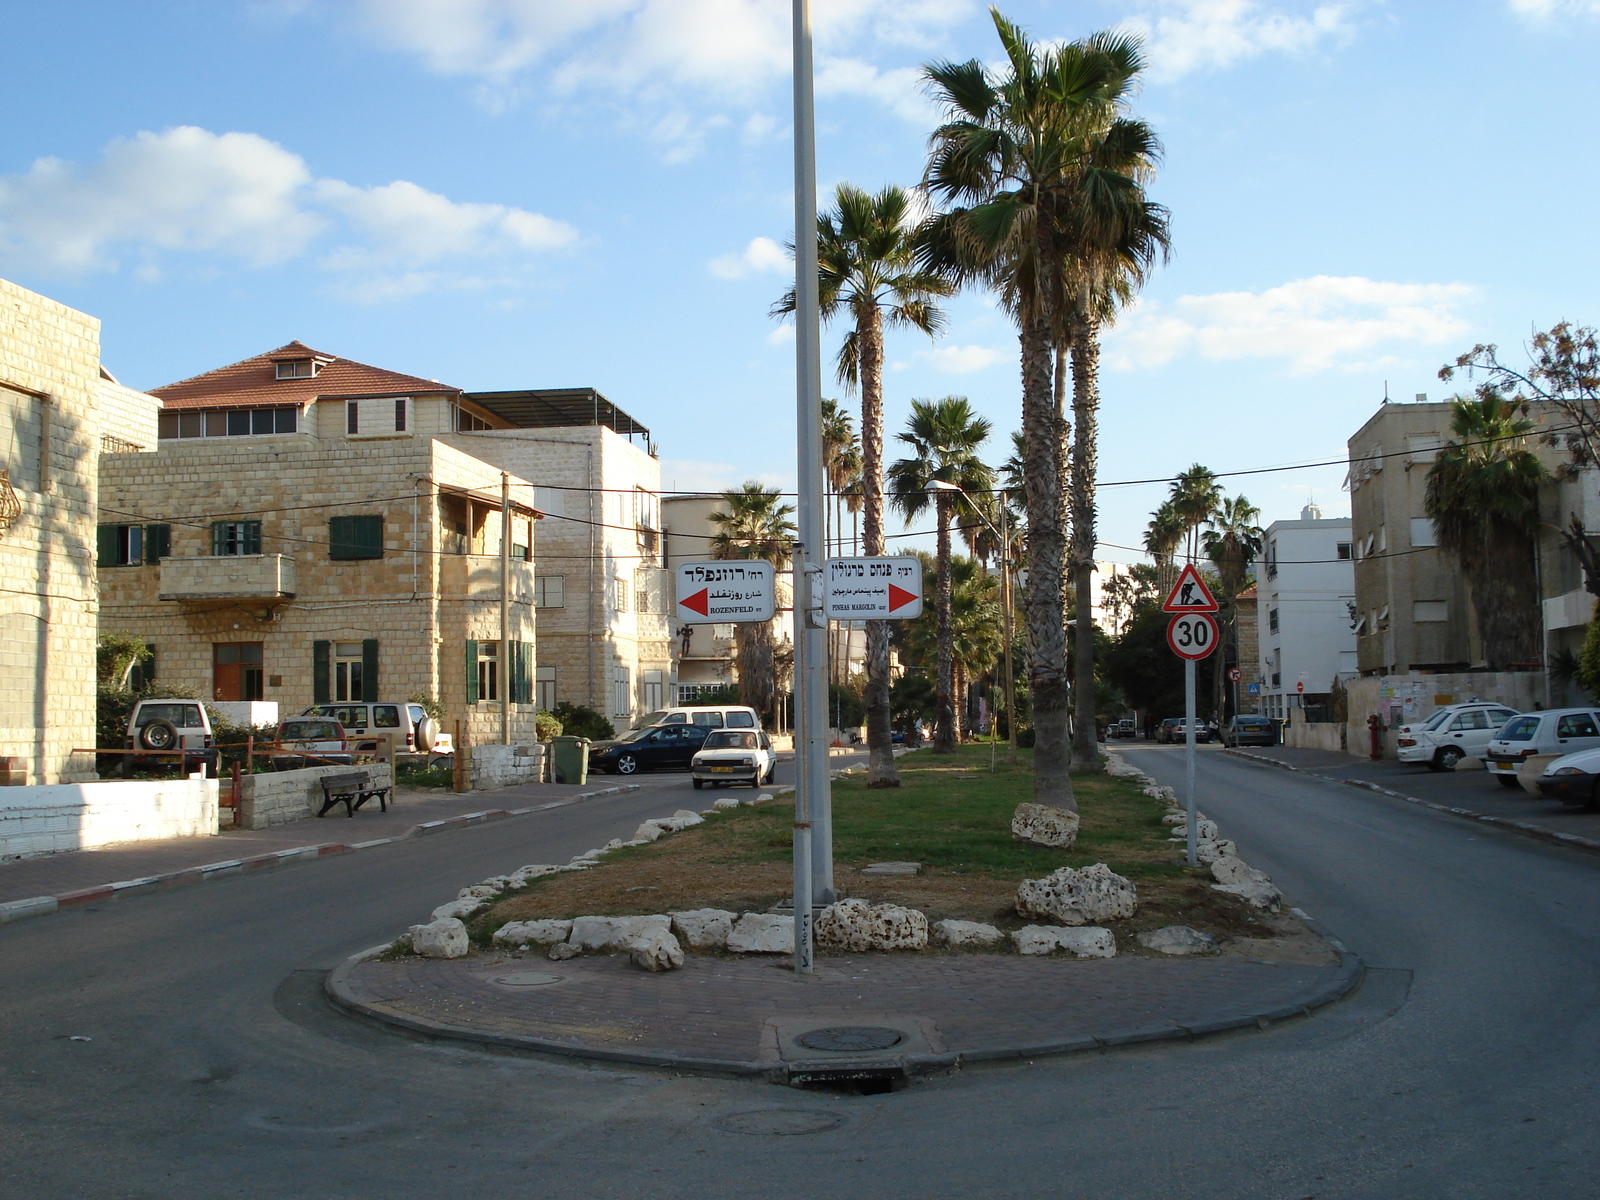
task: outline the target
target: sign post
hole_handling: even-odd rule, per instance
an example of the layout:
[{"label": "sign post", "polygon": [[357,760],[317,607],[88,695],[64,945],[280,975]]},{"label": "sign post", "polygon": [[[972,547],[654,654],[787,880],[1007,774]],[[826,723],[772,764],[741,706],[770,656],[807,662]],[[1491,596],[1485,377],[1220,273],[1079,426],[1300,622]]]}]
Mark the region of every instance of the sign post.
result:
[{"label": "sign post", "polygon": [[1185,661],[1185,705],[1187,864],[1192,867],[1197,865],[1197,822],[1195,810],[1196,682],[1196,662],[1214,652],[1220,639],[1218,625],[1211,615],[1219,606],[1192,564],[1187,564],[1163,606],[1163,610],[1173,614],[1167,632],[1168,647]]}]

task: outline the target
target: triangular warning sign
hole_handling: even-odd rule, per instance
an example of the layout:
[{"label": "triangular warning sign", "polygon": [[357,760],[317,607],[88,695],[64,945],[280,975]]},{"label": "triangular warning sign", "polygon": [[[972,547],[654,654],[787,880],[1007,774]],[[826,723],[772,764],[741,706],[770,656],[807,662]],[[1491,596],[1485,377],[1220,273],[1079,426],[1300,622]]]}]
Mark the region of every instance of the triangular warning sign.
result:
[{"label": "triangular warning sign", "polygon": [[709,607],[708,589],[704,588],[698,592],[686,598],[679,600],[679,605],[703,616],[708,615]]},{"label": "triangular warning sign", "polygon": [[1186,564],[1161,610],[1170,613],[1218,612],[1219,606],[1193,564]]},{"label": "triangular warning sign", "polygon": [[921,599],[919,595],[901,588],[891,583],[888,588],[888,606],[890,612]]}]

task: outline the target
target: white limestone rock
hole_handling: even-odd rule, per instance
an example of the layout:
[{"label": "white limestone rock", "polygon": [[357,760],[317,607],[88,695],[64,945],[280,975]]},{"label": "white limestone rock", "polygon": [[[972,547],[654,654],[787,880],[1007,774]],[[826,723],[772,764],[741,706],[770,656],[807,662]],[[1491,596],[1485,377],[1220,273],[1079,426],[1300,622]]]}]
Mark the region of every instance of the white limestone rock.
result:
[{"label": "white limestone rock", "polygon": [[1236,855],[1221,856],[1210,865],[1211,872],[1217,884],[1230,885],[1270,882],[1270,877],[1262,872],[1250,867]]},{"label": "white limestone rock", "polygon": [[474,899],[485,900],[492,899],[499,895],[501,889],[480,884],[461,889],[458,893],[458,900],[470,900]]},{"label": "white limestone rock", "polygon": [[1083,925],[1096,921],[1132,917],[1137,903],[1137,890],[1132,882],[1114,873],[1103,862],[1077,870],[1066,866],[1041,879],[1024,880],[1018,888],[1016,906],[1018,913],[1026,918],[1048,917],[1067,925]]},{"label": "white limestone rock", "polygon": [[516,947],[525,947],[529,945],[549,945],[566,940],[571,932],[572,920],[543,919],[508,923],[496,931],[492,939],[495,944]]},{"label": "white limestone rock", "polygon": [[1221,857],[1237,857],[1237,846],[1230,840],[1221,839],[1214,841],[1197,841],[1196,855],[1199,862],[1209,865]]},{"label": "white limestone rock", "polygon": [[814,938],[818,947],[850,952],[924,949],[928,942],[928,925],[925,913],[890,903],[872,905],[861,899],[848,899],[829,905],[818,912],[814,926]]},{"label": "white limestone rock", "polygon": [[934,933],[937,939],[951,946],[993,945],[1003,940],[1004,935],[998,928],[984,923],[950,919],[943,919],[934,924]]},{"label": "white limestone rock", "polygon": [[870,864],[859,871],[863,875],[877,877],[890,877],[915,876],[921,871],[921,862],[897,861]]},{"label": "white limestone rock", "polygon": [[1239,897],[1252,907],[1275,912],[1279,910],[1282,900],[1281,892],[1270,882],[1256,881],[1249,881],[1233,884],[1212,884],[1212,890],[1234,895]]},{"label": "white limestone rock", "polygon": [[742,803],[755,804],[766,803],[771,802],[774,798],[773,793],[760,793],[754,800],[742,801]]},{"label": "white limestone rock", "polygon": [[605,951],[625,949],[624,943],[630,938],[653,929],[671,933],[671,918],[664,914],[615,917],[589,916],[575,918],[567,942],[580,951]]},{"label": "white limestone rock", "polygon": [[530,864],[519,868],[508,876],[508,887],[517,888],[523,887],[535,879],[557,873],[561,870],[560,866],[549,864]]},{"label": "white limestone rock", "polygon": [[436,921],[442,919],[468,920],[489,906],[486,900],[475,898],[465,898],[449,902],[434,909],[430,915]]},{"label": "white limestone rock", "polygon": [[1025,802],[1016,807],[1011,823],[1011,830],[1014,836],[1024,841],[1048,847],[1066,849],[1072,846],[1079,832],[1080,820],[1077,813],[1047,805]]},{"label": "white limestone rock", "polygon": [[583,952],[569,942],[559,942],[551,946],[547,956],[552,960],[561,961],[579,956]]},{"label": "white limestone rock", "polygon": [[741,799],[736,797],[728,796],[719,798],[713,802],[713,810],[719,811],[733,809],[740,807],[741,803]]},{"label": "white limestone rock", "polygon": [[409,933],[413,951],[423,957],[449,959],[464,957],[469,951],[469,939],[464,925],[459,919],[444,917],[427,924],[410,926]]},{"label": "white limestone rock", "polygon": [[1046,955],[1058,950],[1065,950],[1080,958],[1108,958],[1116,956],[1115,936],[1107,929],[1091,926],[1072,928],[1030,925],[1014,932],[1011,936],[1021,955]]},{"label": "white limestone rock", "polygon": [[794,953],[794,922],[792,917],[764,913],[746,912],[734,923],[725,946],[732,953]]},{"label": "white limestone rock", "polygon": [[641,823],[634,833],[633,841],[637,843],[645,843],[657,841],[666,832],[656,821],[652,820]]},{"label": "white limestone rock", "polygon": [[700,949],[725,947],[734,922],[738,917],[737,913],[711,908],[670,913],[673,934],[690,947]]},{"label": "white limestone rock", "polygon": [[1217,940],[1213,935],[1186,926],[1175,925],[1138,933],[1135,939],[1144,947],[1166,955],[1181,956],[1210,953],[1216,950]]},{"label": "white limestone rock", "polygon": [[652,972],[675,969],[683,966],[684,954],[679,943],[670,931],[651,926],[626,938],[621,947],[629,953],[633,965]]},{"label": "white limestone rock", "polygon": [[699,813],[685,809],[680,809],[673,814],[673,818],[683,820],[691,825],[700,823],[703,819]]}]

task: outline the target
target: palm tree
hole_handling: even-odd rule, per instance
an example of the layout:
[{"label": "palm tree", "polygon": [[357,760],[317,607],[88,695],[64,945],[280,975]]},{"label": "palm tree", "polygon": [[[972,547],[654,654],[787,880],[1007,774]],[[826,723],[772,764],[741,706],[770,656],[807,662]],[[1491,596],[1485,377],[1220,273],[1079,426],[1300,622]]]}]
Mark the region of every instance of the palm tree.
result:
[{"label": "palm tree", "polygon": [[1170,500],[1162,503],[1154,512],[1144,537],[1144,547],[1154,560],[1159,590],[1170,591],[1176,581],[1175,558],[1185,532],[1182,520]]},{"label": "palm tree", "polygon": [[[1004,649],[999,604],[999,580],[976,558],[952,554],[950,565],[951,585],[950,635],[952,672],[957,696],[965,694],[964,683],[995,672]],[[933,666],[936,673],[939,652],[937,612],[926,609],[920,617],[896,624],[894,638],[908,671]],[[938,569],[935,563],[919,552],[926,568]],[[958,723],[962,706],[957,704]]]},{"label": "palm tree", "polygon": [[1534,546],[1538,527],[1538,487],[1549,475],[1534,452],[1527,448],[1527,435],[1534,429],[1522,402],[1508,399],[1490,389],[1480,389],[1477,400],[1457,399],[1452,402],[1451,430],[1457,439],[1440,450],[1427,476],[1423,510],[1433,521],[1438,546],[1458,559],[1475,610],[1486,663],[1491,671],[1540,661],[1540,619]]},{"label": "palm tree", "polygon": [[[849,412],[834,399],[824,399],[821,403],[821,434],[824,474],[834,502],[824,506],[825,541],[828,555],[842,554],[842,511],[845,506],[847,489],[859,481],[861,466],[860,447]],[[840,632],[844,633],[847,648],[849,633],[830,625],[829,684],[841,682],[846,672],[839,652]]]},{"label": "palm tree", "polygon": [[[789,564],[796,530],[790,518],[795,511],[792,505],[778,503],[779,491],[749,480],[740,489],[722,493],[725,508],[711,513],[710,520],[717,529],[708,546],[714,559],[763,559],[781,570]],[[769,720],[776,692],[773,627],[771,622],[743,622],[735,624],[735,656],[741,702],[750,706]]]},{"label": "palm tree", "polygon": [[1197,463],[1177,476],[1172,485],[1169,503],[1182,528],[1187,563],[1191,565],[1197,560],[1199,549],[1199,528],[1210,522],[1222,499],[1222,490],[1213,471]]},{"label": "palm tree", "polygon": [[[820,313],[825,321],[844,314],[853,322],[839,350],[837,365],[839,379],[860,389],[864,554],[875,557],[884,554],[883,431],[882,382],[884,325],[908,327],[933,335],[943,327],[945,317],[934,301],[954,293],[954,284],[946,274],[918,262],[919,224],[912,194],[892,185],[873,195],[849,184],[838,185],[833,210],[819,214],[817,224]],[[867,680],[864,692],[869,748],[869,787],[892,787],[900,784],[892,750],[889,692],[889,623],[870,620],[867,624]],[[774,315],[793,313],[796,298],[792,289],[773,307]]]},{"label": "palm tree", "polygon": [[[1216,507],[1202,539],[1205,552],[1216,567],[1225,653],[1221,667],[1238,661],[1237,631],[1238,617],[1237,599],[1250,580],[1250,567],[1262,551],[1264,534],[1257,524],[1260,511],[1242,495],[1221,501]],[[1224,699],[1223,670],[1213,670],[1214,710],[1221,720]]]},{"label": "palm tree", "polygon": [[[967,265],[968,274],[999,286],[1019,325],[1022,355],[1024,459],[1028,523],[1028,583],[1025,594],[1035,735],[1035,800],[1074,809],[1067,738],[1068,692],[1063,565],[1066,546],[1062,507],[1064,421],[1054,376],[1065,313],[1108,293],[1109,271],[1091,270],[1088,258],[1072,273],[1068,256],[1082,251],[1090,232],[1104,233],[1100,200],[1128,195],[1135,180],[1106,167],[1100,152],[1107,141],[1120,148],[1135,140],[1117,133],[1119,105],[1142,64],[1136,37],[1107,33],[1057,48],[1036,47],[1016,25],[992,12],[1007,64],[995,74],[978,61],[931,64],[924,70],[936,96],[947,107],[948,119],[933,134],[927,185],[935,195],[958,206],[943,217],[929,243],[934,252]],[[1093,653],[1091,640],[1078,669],[1092,679]],[[1068,296],[1065,281],[1080,275],[1083,283]],[[1092,573],[1093,528],[1084,533]],[[1092,683],[1081,703],[1092,713]],[[1093,747],[1092,719],[1084,733]],[[1086,621],[1080,637],[1093,638]]]},{"label": "palm tree", "polygon": [[[932,496],[936,516],[937,536],[936,603],[938,638],[934,751],[952,752],[955,744],[953,653],[951,617],[951,517],[958,511],[973,511],[965,494],[987,493],[993,482],[993,471],[977,456],[977,450],[988,437],[992,423],[976,415],[965,397],[950,396],[936,402],[913,400],[906,430],[896,437],[913,451],[913,457],[897,460],[888,468],[888,481],[897,508],[909,520],[924,512]],[[934,488],[935,482],[952,485],[961,491]]]}]

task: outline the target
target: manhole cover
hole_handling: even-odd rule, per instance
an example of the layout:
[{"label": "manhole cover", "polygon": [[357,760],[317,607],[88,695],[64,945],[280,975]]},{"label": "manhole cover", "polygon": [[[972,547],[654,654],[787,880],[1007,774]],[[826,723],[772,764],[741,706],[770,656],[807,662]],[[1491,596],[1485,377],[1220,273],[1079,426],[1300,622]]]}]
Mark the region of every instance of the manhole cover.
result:
[{"label": "manhole cover", "polygon": [[813,1030],[800,1035],[795,1039],[798,1044],[812,1050],[847,1052],[877,1051],[890,1048],[904,1041],[904,1035],[898,1030],[882,1027],[839,1026]]},{"label": "manhole cover", "polygon": [[757,1135],[793,1136],[819,1133],[836,1128],[844,1122],[841,1116],[821,1110],[781,1109],[766,1109],[728,1114],[717,1119],[715,1124],[726,1131]]},{"label": "manhole cover", "polygon": [[555,974],[540,972],[523,971],[510,973],[494,977],[492,982],[510,987],[531,987],[542,986],[561,982],[565,977]]}]

